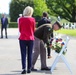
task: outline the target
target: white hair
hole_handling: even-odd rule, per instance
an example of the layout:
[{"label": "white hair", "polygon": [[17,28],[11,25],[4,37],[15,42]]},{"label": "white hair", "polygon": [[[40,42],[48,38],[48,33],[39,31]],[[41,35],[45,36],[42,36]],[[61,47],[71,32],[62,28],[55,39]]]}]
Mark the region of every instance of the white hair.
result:
[{"label": "white hair", "polygon": [[32,16],[33,12],[33,8],[29,6],[25,7],[25,8],[23,12],[23,16]]}]

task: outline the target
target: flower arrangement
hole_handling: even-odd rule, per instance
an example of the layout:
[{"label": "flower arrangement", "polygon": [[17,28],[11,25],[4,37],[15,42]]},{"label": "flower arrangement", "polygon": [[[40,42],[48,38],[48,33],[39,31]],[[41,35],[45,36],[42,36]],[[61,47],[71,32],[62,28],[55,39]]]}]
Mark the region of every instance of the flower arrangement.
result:
[{"label": "flower arrangement", "polygon": [[[51,49],[56,51],[54,52],[60,53],[61,50],[65,43],[65,41],[61,38],[57,38],[55,39],[51,39],[50,42],[50,47],[53,48]],[[63,50],[63,54],[65,55],[67,50],[67,48],[64,52]]]}]

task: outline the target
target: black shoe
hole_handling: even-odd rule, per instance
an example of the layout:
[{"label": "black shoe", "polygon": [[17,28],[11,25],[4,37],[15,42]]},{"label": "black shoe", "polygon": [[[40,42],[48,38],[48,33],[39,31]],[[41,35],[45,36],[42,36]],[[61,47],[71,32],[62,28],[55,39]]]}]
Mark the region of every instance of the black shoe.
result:
[{"label": "black shoe", "polygon": [[41,70],[50,70],[50,68],[46,67],[45,68],[41,68]]},{"label": "black shoe", "polygon": [[8,37],[6,35],[6,39],[8,39]]},{"label": "black shoe", "polygon": [[26,70],[24,70],[20,73],[22,74],[26,74]]},{"label": "black shoe", "polygon": [[31,73],[31,69],[29,69],[28,68],[27,73]]},{"label": "black shoe", "polygon": [[37,69],[32,68],[31,71],[37,71]]},{"label": "black shoe", "polygon": [[3,38],[2,35],[1,38]]}]

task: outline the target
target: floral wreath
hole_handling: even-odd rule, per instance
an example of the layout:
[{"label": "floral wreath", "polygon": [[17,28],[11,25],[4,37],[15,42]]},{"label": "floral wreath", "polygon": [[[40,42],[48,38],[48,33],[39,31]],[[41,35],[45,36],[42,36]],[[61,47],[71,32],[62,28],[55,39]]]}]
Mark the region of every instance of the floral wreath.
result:
[{"label": "floral wreath", "polygon": [[[60,52],[62,48],[65,44],[65,40],[61,38],[57,38],[53,39],[53,37],[50,41],[50,46],[53,51],[54,49],[56,53],[60,53]],[[66,50],[63,51],[64,56],[65,55],[67,51],[67,47],[66,46]]]}]

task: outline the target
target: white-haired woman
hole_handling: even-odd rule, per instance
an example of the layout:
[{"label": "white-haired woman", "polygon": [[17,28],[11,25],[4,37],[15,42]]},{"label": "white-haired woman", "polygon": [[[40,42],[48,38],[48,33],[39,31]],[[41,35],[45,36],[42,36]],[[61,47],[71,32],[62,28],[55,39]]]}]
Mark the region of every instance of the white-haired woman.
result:
[{"label": "white-haired woman", "polygon": [[[27,73],[30,73],[31,71],[31,65],[32,57],[31,59],[32,55],[33,46],[34,38],[35,24],[36,24],[35,20],[32,16],[33,12],[33,8],[29,6],[28,6],[24,9],[23,14],[23,18],[22,16],[19,20],[19,31],[20,33],[19,40],[21,55],[22,66],[23,72],[22,70],[21,74],[26,74],[26,54],[27,53],[28,56],[27,57],[28,61],[27,59]],[[26,52],[26,48],[27,48],[27,52]]]}]

